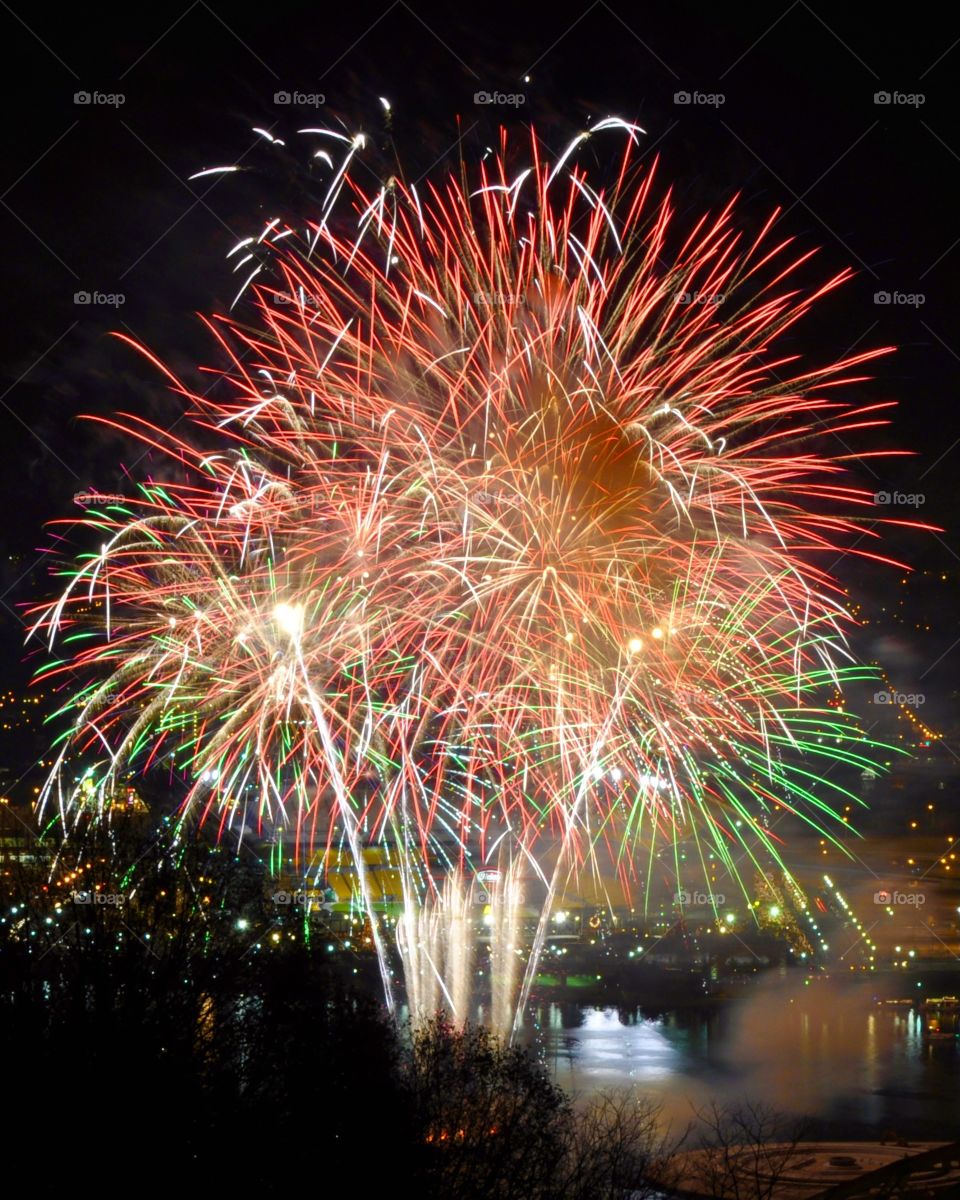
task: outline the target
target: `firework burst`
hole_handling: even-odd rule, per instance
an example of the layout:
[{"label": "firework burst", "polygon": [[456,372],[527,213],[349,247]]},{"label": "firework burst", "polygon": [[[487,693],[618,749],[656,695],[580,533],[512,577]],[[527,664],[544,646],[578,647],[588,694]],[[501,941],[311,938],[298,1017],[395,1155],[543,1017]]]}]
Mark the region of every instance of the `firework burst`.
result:
[{"label": "firework burst", "polygon": [[[538,842],[560,839],[547,900],[564,871],[610,853],[626,880],[641,878],[656,844],[687,839],[703,869],[714,855],[739,879],[738,862],[780,861],[769,818],[788,809],[830,836],[832,763],[868,766],[870,747],[854,720],[824,703],[830,691],[863,674],[845,646],[849,616],[830,564],[870,533],[857,518],[870,499],[848,479],[846,438],[883,420],[886,406],[845,399],[879,349],[811,370],[777,347],[799,319],[849,273],[808,291],[795,282],[808,257],[772,235],[776,214],[752,237],[738,231],[731,205],[675,238],[669,198],[654,199],[653,172],[633,167],[641,130],[611,119],[592,129],[590,141],[625,135],[626,150],[605,189],[576,164],[583,134],[553,162],[531,137],[526,168],[510,173],[507,143],[465,183],[466,171],[420,190],[395,177],[368,192],[350,174],[365,141],[330,130],[303,131],[330,172],[324,197],[305,224],[277,219],[230,251],[242,283],[233,314],[208,321],[227,364],[204,395],[168,376],[196,429],[186,438],[127,416],[114,423],[150,449],[166,482],[143,482],[137,498],[86,513],[102,547],[79,564],[58,602],[37,611],[37,634],[70,646],[47,677],[88,680],[62,706],[68,727],[42,802],[57,801],[68,823],[77,807],[76,760],[85,762],[101,806],[122,772],[167,762],[187,781],[186,805],[237,829],[295,825],[297,846],[347,838],[363,876],[362,844],[381,839],[465,869],[514,851],[535,863]],[[434,888],[428,871],[405,871],[405,892]]]}]

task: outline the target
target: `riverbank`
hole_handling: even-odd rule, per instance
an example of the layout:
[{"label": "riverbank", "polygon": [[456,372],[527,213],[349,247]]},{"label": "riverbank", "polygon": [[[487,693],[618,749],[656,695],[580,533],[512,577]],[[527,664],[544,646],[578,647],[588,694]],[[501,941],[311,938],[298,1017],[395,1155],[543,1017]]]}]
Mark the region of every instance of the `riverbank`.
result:
[{"label": "riverbank", "polygon": [[920,1143],[821,1142],[689,1151],[678,1154],[680,1175],[673,1188],[682,1200],[708,1200],[724,1192],[722,1186],[728,1176],[737,1183],[736,1195],[743,1200],[837,1200],[872,1195],[889,1195],[909,1182],[910,1194],[947,1198],[960,1194],[960,1143]]}]

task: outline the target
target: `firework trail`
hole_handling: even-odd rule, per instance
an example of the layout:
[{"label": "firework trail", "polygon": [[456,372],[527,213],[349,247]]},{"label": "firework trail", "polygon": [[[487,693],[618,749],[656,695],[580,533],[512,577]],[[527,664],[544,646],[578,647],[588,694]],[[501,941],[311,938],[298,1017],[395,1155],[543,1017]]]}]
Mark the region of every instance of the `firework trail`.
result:
[{"label": "firework trail", "polygon": [[[829,566],[844,552],[870,554],[869,494],[850,483],[846,438],[885,421],[886,402],[864,406],[843,396],[879,349],[811,370],[775,345],[811,307],[849,277],[844,271],[810,291],[796,282],[808,257],[772,235],[776,214],[752,237],[738,231],[731,204],[676,237],[668,198],[653,197],[653,172],[633,165],[642,131],[610,118],[550,159],[532,134],[519,170],[507,140],[480,166],[420,188],[395,176],[369,190],[354,177],[366,140],[326,128],[301,131],[328,179],[314,213],[274,219],[233,248],[238,312],[208,320],[223,366],[208,393],[194,394],[150,356],[185,402],[194,430],[186,437],[126,415],[111,422],[169,464],[131,500],[89,508],[85,520],[101,547],[81,560],[57,602],[36,611],[35,635],[63,648],[43,676],[64,686],[66,733],[40,802],[58,805],[68,826],[79,808],[76,762],[86,763],[86,791],[102,809],[122,772],[171,766],[189,785],[184,805],[231,830],[293,828],[297,847],[348,843],[371,914],[362,847],[378,840],[398,848],[407,906],[430,900],[405,926],[406,954],[441,943],[437,912],[461,921],[471,873],[507,852],[539,873],[548,893],[524,985],[528,991],[551,902],[567,875],[610,857],[628,885],[645,877],[657,844],[687,841],[705,878],[713,855],[735,879],[781,861],[769,818],[789,810],[832,839],[833,797],[847,795],[824,768],[871,763],[869,745],[853,718],[826,705],[832,691],[865,676],[844,643],[850,617]],[[605,188],[577,164],[583,146],[626,145]],[[501,922],[515,923],[519,882],[510,874]],[[410,972],[418,994],[429,995],[421,956]],[[428,862],[461,876],[444,891]],[[447,948],[458,981],[467,950]],[[546,842],[556,851],[548,870],[536,852]]]}]

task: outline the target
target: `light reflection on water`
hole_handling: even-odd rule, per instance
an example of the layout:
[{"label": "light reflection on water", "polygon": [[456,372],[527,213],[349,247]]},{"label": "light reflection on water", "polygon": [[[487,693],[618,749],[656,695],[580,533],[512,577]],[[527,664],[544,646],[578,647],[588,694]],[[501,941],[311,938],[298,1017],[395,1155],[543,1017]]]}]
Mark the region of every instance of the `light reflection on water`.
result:
[{"label": "light reflection on water", "polygon": [[825,988],[805,993],[760,988],[752,999],[703,1010],[684,1009],[655,1016],[636,1010],[553,1004],[540,1006],[524,1031],[564,1088],[576,1095],[631,1086],[662,1101],[668,1117],[685,1123],[692,1111],[712,1102],[757,1100],[817,1119],[820,1133],[837,1136],[870,1135],[889,1129],[913,1138],[960,1136],[960,1048],[956,1042],[931,1043],[923,1038],[924,1020],[918,1010],[879,1007],[865,992],[839,993]]},{"label": "light reflection on water", "polygon": [[547,1054],[559,1082],[567,1084],[590,1082],[594,1088],[629,1082],[644,1083],[670,1079],[682,1069],[682,1051],[665,1036],[662,1021],[638,1019],[634,1023],[622,1024],[619,1010],[592,1008],[578,1010],[583,1022],[574,1031],[564,1029],[564,1014],[559,1005],[550,1005],[548,1021]]}]

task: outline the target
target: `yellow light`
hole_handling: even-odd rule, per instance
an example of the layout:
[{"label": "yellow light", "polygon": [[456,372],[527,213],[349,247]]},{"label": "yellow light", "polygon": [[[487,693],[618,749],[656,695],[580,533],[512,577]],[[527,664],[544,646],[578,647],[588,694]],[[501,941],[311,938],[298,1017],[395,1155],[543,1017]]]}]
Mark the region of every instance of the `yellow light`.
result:
[{"label": "yellow light", "polygon": [[659,627],[655,627],[651,632],[652,637],[657,640],[661,639],[663,636],[663,631]]},{"label": "yellow light", "polygon": [[643,644],[640,638],[634,637],[628,642],[628,648],[631,654],[639,652],[642,648]]}]

